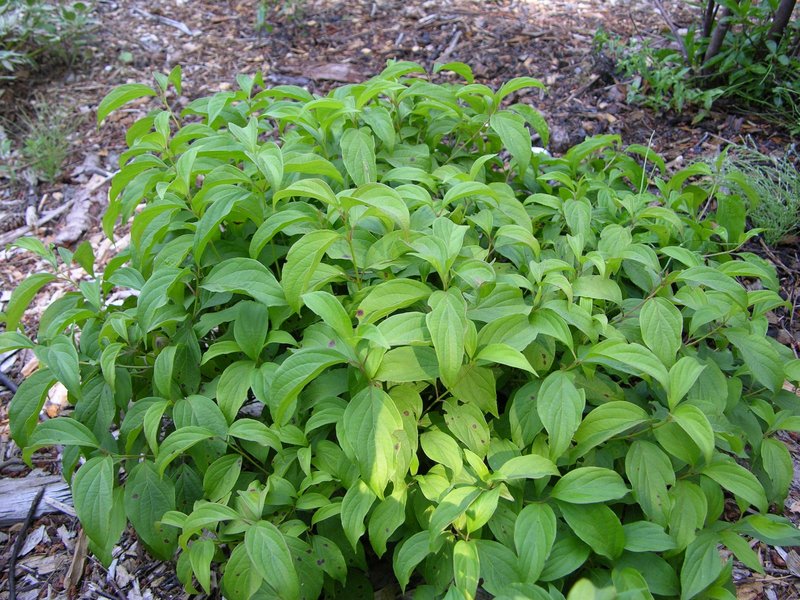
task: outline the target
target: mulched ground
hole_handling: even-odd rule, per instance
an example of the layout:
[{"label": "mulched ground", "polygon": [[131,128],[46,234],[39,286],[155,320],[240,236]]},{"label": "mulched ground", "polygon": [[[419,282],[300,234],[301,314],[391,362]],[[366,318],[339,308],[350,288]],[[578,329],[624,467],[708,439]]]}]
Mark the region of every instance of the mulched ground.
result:
[{"label": "mulched ground", "polygon": [[[593,46],[594,35],[601,29],[615,35],[658,38],[668,28],[651,3],[644,0],[533,0],[492,2],[481,0],[292,0],[270,4],[259,19],[256,0],[97,0],[94,4],[97,25],[88,58],[70,68],[37,75],[0,90],[0,117],[10,120],[35,97],[69,108],[77,125],[63,178],[49,185],[0,179],[0,207],[23,200],[38,213],[40,238],[74,244],[88,238],[101,256],[110,257],[115,249],[98,231],[109,179],[124,148],[124,131],[145,109],[137,104],[113,114],[102,129],[94,127],[96,105],[110,89],[125,82],[149,82],[152,71],[168,71],[176,64],[183,65],[184,95],[179,104],[232,86],[236,73],[262,71],[268,84],[298,84],[320,94],[341,83],[361,81],[379,72],[390,58],[417,61],[430,69],[435,62],[462,61],[471,65],[478,81],[492,85],[522,74],[537,77],[547,84],[547,93],[534,92],[524,98],[542,112],[551,125],[551,151],[557,154],[592,134],[618,133],[626,143],[649,144],[674,166],[713,156],[729,141],[739,142],[749,135],[764,152],[779,149],[791,142],[784,131],[755,117],[717,112],[695,127],[689,115],[658,115],[626,104],[627,82],[615,80],[613,63]],[[34,521],[25,532],[19,524],[0,531],[0,600],[8,597],[7,564],[15,538],[25,535],[16,573],[18,598],[92,598],[169,600],[186,597],[170,565],[149,560],[130,533],[121,541],[109,571],[87,556],[79,525],[67,506],[47,507],[53,513]],[[741,600],[800,598],[800,558],[793,550],[758,546],[768,571],[763,577],[738,565],[734,572]],[[7,409],[10,394],[0,386],[0,474],[7,479],[57,473],[57,454],[39,456],[36,473],[28,472],[7,432]],[[800,256],[796,239],[773,249],[755,243],[752,249],[776,264],[785,296],[793,308],[799,301]],[[25,252],[0,249],[0,306],[16,284],[41,266]],[[775,314],[770,332],[797,353],[800,327],[795,309]],[[0,371],[18,381],[36,365],[29,353],[0,357]],[[672,0],[664,4],[679,28],[690,25],[693,15],[685,2]],[[800,521],[799,476],[784,507],[789,517]],[[32,305],[30,327],[59,290],[51,288]],[[63,396],[55,392],[47,408],[53,417],[63,407]],[[798,437],[784,437],[794,457],[800,457]],[[392,599],[400,593],[386,587],[379,597]]]}]

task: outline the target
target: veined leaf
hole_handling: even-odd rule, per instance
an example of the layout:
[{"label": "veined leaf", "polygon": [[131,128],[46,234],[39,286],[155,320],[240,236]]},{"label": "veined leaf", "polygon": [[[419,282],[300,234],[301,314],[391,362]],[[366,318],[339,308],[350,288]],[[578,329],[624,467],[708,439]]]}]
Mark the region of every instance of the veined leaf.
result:
[{"label": "veined leaf", "polygon": [[403,430],[402,419],[393,399],[383,391],[371,385],[352,397],[345,410],[342,422],[342,430],[347,439],[346,449],[352,448],[355,455],[351,457],[359,467],[362,479],[379,498],[383,498],[383,492],[393,472],[397,453],[395,433]]},{"label": "veined leaf", "polygon": [[460,294],[456,290],[449,292],[439,292],[430,297],[430,303],[434,309],[427,315],[426,321],[439,365],[439,374],[443,384],[449,388],[455,385],[462,365],[465,349],[465,318],[466,304]]},{"label": "veined leaf", "polygon": [[289,600],[300,600],[300,582],[290,553],[283,535],[277,527],[268,521],[260,521],[254,525],[249,526],[245,532],[244,543],[247,553],[254,567],[272,589],[282,598]]},{"label": "veined leaf", "polygon": [[286,258],[286,262],[283,269],[281,283],[287,302],[295,312],[299,312],[301,305],[301,296],[309,289],[309,285],[322,258],[329,247],[342,236],[338,232],[327,230],[319,230],[307,234],[293,244]]},{"label": "veined leaf", "polygon": [[272,381],[270,393],[269,408],[275,422],[280,425],[287,424],[294,414],[296,407],[296,399],[301,390],[312,380],[325,370],[331,366],[345,362],[345,358],[338,352],[325,348],[307,348],[290,355],[278,368]]},{"label": "veined leaf", "polygon": [[549,436],[550,456],[554,460],[561,456],[569,447],[572,439],[581,421],[583,411],[585,404],[585,394],[576,388],[568,374],[562,371],[554,371],[543,381],[536,399],[537,412]]},{"label": "veined leaf", "polygon": [[269,307],[286,305],[286,300],[281,287],[270,270],[258,261],[246,258],[234,258],[219,262],[202,281],[199,287],[214,292],[229,292],[247,295]]}]

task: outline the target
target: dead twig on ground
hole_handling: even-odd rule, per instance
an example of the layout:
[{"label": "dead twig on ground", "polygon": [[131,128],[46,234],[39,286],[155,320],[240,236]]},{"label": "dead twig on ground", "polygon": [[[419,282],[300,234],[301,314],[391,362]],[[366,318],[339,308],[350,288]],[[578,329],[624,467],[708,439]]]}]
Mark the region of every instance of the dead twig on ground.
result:
[{"label": "dead twig on ground", "polygon": [[18,534],[14,543],[8,565],[8,578],[9,600],[16,600],[16,560],[18,555],[22,548],[25,539],[25,535],[31,524],[37,509],[45,490],[45,487],[41,487],[32,502],[28,513]]}]

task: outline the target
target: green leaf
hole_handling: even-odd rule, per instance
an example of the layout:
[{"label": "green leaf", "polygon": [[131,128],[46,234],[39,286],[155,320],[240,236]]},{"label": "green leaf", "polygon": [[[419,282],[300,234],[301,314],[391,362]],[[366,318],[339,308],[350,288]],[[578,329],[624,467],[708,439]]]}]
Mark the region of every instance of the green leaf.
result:
[{"label": "green leaf", "polygon": [[514,527],[514,542],[518,557],[518,562],[524,581],[538,581],[556,538],[556,518],[552,508],[546,504],[533,503],[522,509],[516,519]]},{"label": "green leaf", "polygon": [[302,389],[311,381],[317,377],[326,369],[333,365],[345,362],[345,358],[339,353],[334,350],[323,348],[308,348],[299,351],[289,356],[278,368],[272,380],[269,408],[275,422],[279,425],[283,425],[289,422],[293,416],[296,409],[297,397]]},{"label": "green leaf", "polygon": [[379,498],[383,498],[383,492],[394,471],[398,449],[394,446],[401,443],[397,440],[396,433],[403,431],[403,421],[392,398],[382,390],[371,385],[352,397],[345,410],[342,421],[342,431],[347,440],[339,440],[346,453],[352,447],[353,458],[359,468],[362,479]]},{"label": "green leaf", "polygon": [[722,571],[723,565],[714,539],[709,536],[702,536],[693,541],[686,550],[680,575],[681,589],[681,600],[689,600],[697,596],[714,582]]},{"label": "green leaf", "polygon": [[439,375],[438,362],[433,348],[420,346],[403,346],[390,350],[385,354],[373,378],[378,381],[385,381],[397,383],[435,380]]},{"label": "green leaf", "polygon": [[163,560],[169,560],[175,551],[178,532],[173,528],[162,525],[159,521],[167,511],[176,509],[174,482],[169,478],[160,476],[153,461],[145,460],[131,469],[125,483],[124,495],[125,511],[139,538],[154,555]]},{"label": "green leaf", "polygon": [[515,161],[519,174],[523,175],[531,162],[532,152],[531,136],[527,129],[523,118],[509,111],[499,111],[490,117],[490,126],[498,135],[503,145],[508,149]]},{"label": "green leaf", "polygon": [[116,362],[120,352],[125,348],[125,344],[118,342],[110,344],[103,349],[100,359],[101,368],[104,378],[111,388],[115,388],[116,376]]},{"label": "green leaf", "polygon": [[317,564],[321,564],[322,570],[334,579],[342,583],[346,582],[347,572],[347,567],[344,556],[338,546],[331,540],[320,535],[316,535],[312,537],[312,547],[316,558]]},{"label": "green leaf", "polygon": [[260,570],[251,560],[245,544],[239,544],[233,550],[225,567],[222,579],[222,590],[227,600],[251,600],[262,585],[263,579]]},{"label": "green leaf", "polygon": [[337,231],[321,230],[306,234],[292,245],[288,253],[283,269],[281,283],[288,305],[294,312],[299,312],[301,305],[301,297],[309,288],[310,283],[321,260],[328,248],[342,236]]},{"label": "green leaf", "polygon": [[205,538],[201,538],[193,541],[189,547],[188,552],[191,567],[198,581],[203,589],[207,594],[211,594],[211,571],[210,567],[216,548],[212,540]]},{"label": "green leaf", "polygon": [[734,345],[741,355],[746,365],[755,379],[774,393],[782,388],[784,378],[782,366],[782,360],[778,353],[765,337],[760,337],[741,330],[726,329],[724,335]]},{"label": "green leaf", "polygon": [[289,600],[300,600],[300,582],[290,553],[283,535],[277,527],[268,521],[260,521],[246,529],[244,537],[244,544],[247,553],[255,569],[273,590],[282,598]]},{"label": "green leaf", "polygon": [[480,576],[480,560],[476,543],[472,541],[458,540],[453,549],[453,565],[454,581],[456,586],[464,595],[469,600],[474,600],[478,585],[478,581]]},{"label": "green leaf", "polygon": [[388,496],[378,504],[370,517],[368,526],[370,542],[379,558],[386,552],[386,545],[389,538],[395,531],[405,523],[406,517],[406,510],[407,488],[403,485],[396,485],[393,489],[392,494]]},{"label": "green leaf", "polygon": [[493,363],[505,365],[516,369],[523,370],[536,375],[535,371],[531,366],[529,362],[521,352],[504,343],[494,343],[488,345],[481,349],[475,357],[475,360],[482,360]]},{"label": "green leaf", "polygon": [[531,77],[516,77],[503,84],[499,89],[495,95],[495,104],[499,105],[502,100],[513,92],[528,88],[535,88],[545,90],[545,86],[538,80]]},{"label": "green leaf", "polygon": [[253,442],[273,449],[277,451],[281,449],[281,442],[277,434],[263,423],[249,418],[241,418],[235,420],[228,430],[228,435],[235,438]]},{"label": "green leaf", "polygon": [[768,502],[763,487],[754,474],[732,460],[717,461],[706,466],[701,472],[712,479],[724,488],[739,498],[758,508],[762,512],[767,512]]},{"label": "green leaf", "polygon": [[453,476],[459,475],[463,467],[463,461],[458,443],[449,435],[439,430],[428,430],[420,435],[419,439],[423,452],[434,462],[446,466],[453,472]]},{"label": "green leaf", "polygon": [[675,542],[665,531],[661,526],[655,523],[644,521],[637,521],[623,525],[625,535],[625,549],[629,551],[638,553],[647,552],[661,552],[671,550],[675,548]]},{"label": "green leaf", "polygon": [[551,497],[574,504],[587,504],[610,501],[619,499],[626,495],[629,491],[620,475],[611,469],[596,467],[579,467],[568,472],[556,483],[551,493]]},{"label": "green leaf", "polygon": [[218,263],[203,280],[200,287],[212,292],[229,292],[247,295],[269,307],[286,305],[286,301],[281,287],[270,270],[258,261],[246,258],[232,258]]},{"label": "green leaf", "polygon": [[158,469],[159,475],[163,475],[168,465],[181,454],[190,448],[202,441],[215,437],[215,433],[208,429],[197,426],[186,426],[171,433],[162,443],[159,448],[155,464]]},{"label": "green leaf", "polygon": [[156,91],[150,87],[142,84],[132,83],[121,85],[116,87],[104,97],[97,109],[97,123],[100,124],[110,113],[128,103],[144,97],[157,96]]},{"label": "green leaf", "polygon": [[450,71],[462,77],[466,82],[470,84],[474,82],[474,76],[471,67],[464,63],[460,62],[449,62],[447,63],[436,63],[433,69],[433,73],[438,73],[442,71]]},{"label": "green leaf", "polygon": [[633,489],[633,495],[647,517],[662,526],[666,526],[670,508],[670,501],[667,487],[675,483],[675,471],[669,457],[656,445],[648,441],[636,440],[630,446],[625,458],[625,470]]},{"label": "green leaf", "polygon": [[702,411],[694,405],[686,404],[682,404],[675,408],[671,413],[673,419],[690,437],[700,449],[705,457],[706,461],[710,461],[714,450],[715,444],[714,432],[708,419]]},{"label": "green leaf", "polygon": [[573,436],[578,445],[575,450],[577,455],[581,456],[591,449],[615,436],[647,421],[649,417],[643,409],[633,403],[625,401],[613,401],[594,408],[584,419]]},{"label": "green leaf", "polygon": [[310,178],[297,180],[289,186],[274,194],[273,197],[273,206],[280,200],[287,197],[299,197],[316,199],[330,206],[338,206],[339,202],[336,196],[327,183],[323,180],[315,178]]},{"label": "green leaf", "polygon": [[503,463],[499,469],[492,475],[492,479],[506,480],[525,479],[537,479],[559,474],[558,470],[553,462],[545,457],[534,454],[529,454],[512,458]]},{"label": "green leaf", "polygon": [[56,377],[74,397],[81,398],[82,392],[80,381],[80,374],[78,353],[73,342],[65,336],[61,335],[51,340],[47,346],[39,346],[34,350],[40,360],[45,363]]},{"label": "green leaf", "polygon": [[666,365],[670,365],[675,361],[675,356],[682,344],[681,338],[683,325],[682,315],[676,306],[664,298],[655,297],[647,300],[640,310],[639,319],[643,339],[648,348]]},{"label": "green leaf", "polygon": [[340,141],[343,161],[347,171],[355,185],[360,186],[376,181],[377,173],[374,138],[360,129],[348,129],[343,134]]},{"label": "green leaf", "polygon": [[600,276],[592,275],[584,275],[576,279],[572,285],[572,292],[575,297],[585,297],[589,298],[609,301],[619,305],[622,304],[622,293],[618,284],[614,281]]},{"label": "green leaf", "polygon": [[327,292],[323,291],[316,291],[307,293],[302,295],[302,303],[318,316],[335,331],[345,339],[350,339],[353,335],[353,329],[351,320],[338,298]]},{"label": "green leaf", "polygon": [[402,590],[405,591],[410,579],[411,575],[416,567],[431,552],[427,531],[420,531],[403,541],[395,550],[393,558],[393,570]]},{"label": "green leaf", "polygon": [[113,505],[114,469],[113,460],[110,456],[90,458],[85,464],[80,467],[73,477],[71,486],[74,506],[83,528],[90,540],[100,547],[105,547],[109,540],[111,532],[111,516]]},{"label": "green leaf", "polygon": [[136,310],[136,318],[142,331],[147,334],[156,324],[157,311],[168,304],[170,298],[169,293],[171,289],[186,271],[178,268],[165,267],[158,270],[147,280],[140,293]]},{"label": "green leaf", "polygon": [[25,277],[12,292],[5,310],[5,317],[6,331],[11,332],[17,329],[24,312],[37,293],[47,284],[56,279],[55,275],[47,273],[40,273]]},{"label": "green leaf", "polygon": [[203,479],[203,486],[205,495],[211,502],[221,501],[232,491],[238,479],[241,472],[242,462],[242,456],[235,454],[228,454],[221,457],[208,466]]},{"label": "green leaf", "polygon": [[647,375],[657,380],[664,388],[668,388],[668,373],[662,362],[649,350],[639,344],[623,342],[619,340],[605,340],[592,347],[584,359],[586,363],[594,363],[606,365],[624,372],[638,376]]},{"label": "green leaf", "polygon": [[734,553],[737,559],[750,569],[763,575],[765,571],[758,554],[752,549],[748,540],[741,536],[731,531],[722,531],[720,534],[720,541],[730,550]]},{"label": "green leaf", "polygon": [[675,408],[685,395],[690,391],[705,368],[705,365],[701,365],[695,357],[681,357],[670,369],[669,374],[669,384],[668,403],[671,410]]},{"label": "green leaf", "polygon": [[234,325],[234,338],[240,349],[253,361],[257,361],[264,346],[269,327],[269,317],[267,306],[259,302],[238,302],[237,307],[237,315]]},{"label": "green leaf", "polygon": [[65,417],[58,417],[39,424],[31,435],[23,453],[23,460],[28,464],[33,453],[40,448],[59,445],[68,446],[80,446],[92,448],[99,448],[99,443],[93,433],[84,425],[73,418]]},{"label": "green leaf", "polygon": [[433,310],[425,317],[439,365],[439,372],[442,383],[449,388],[454,386],[462,366],[465,349],[465,319],[466,304],[463,298],[457,290],[452,289],[448,292],[437,292],[430,297],[429,304],[433,305]]},{"label": "green leaf", "polygon": [[20,448],[28,447],[30,434],[35,430],[39,420],[39,416],[50,389],[57,380],[48,369],[39,369],[23,381],[12,399],[8,409],[9,425],[12,437]]},{"label": "green leaf", "polygon": [[362,481],[358,480],[354,485],[350,486],[345,494],[341,504],[341,520],[343,529],[346,537],[354,550],[365,531],[364,520],[369,510],[377,498],[374,492]]},{"label": "green leaf", "polygon": [[248,361],[237,361],[228,366],[222,374],[217,385],[216,394],[219,407],[229,424],[233,423],[240,409],[246,400],[251,383],[251,379],[256,370],[255,363]]},{"label": "green leaf", "polygon": [[429,529],[429,543],[432,545],[443,530],[465,513],[472,503],[481,493],[481,489],[467,485],[452,489],[441,501],[435,508],[430,518]]},{"label": "green leaf", "polygon": [[554,460],[561,456],[569,447],[572,439],[581,421],[583,410],[585,406],[585,398],[584,393],[576,388],[568,374],[562,371],[555,371],[546,377],[542,384],[537,396],[536,405],[538,414],[549,436],[550,456]]},{"label": "green leaf", "polygon": [[393,279],[382,283],[372,288],[359,306],[356,314],[361,323],[373,323],[385,316],[390,314],[400,309],[408,307],[427,298],[431,295],[432,289],[418,280],[402,279]]},{"label": "green leaf", "polygon": [[587,504],[581,505],[559,502],[559,507],[565,520],[574,533],[597,553],[612,560],[620,556],[624,548],[625,538],[622,526],[617,516],[608,506],[601,504]]},{"label": "green leaf", "polygon": [[220,225],[238,205],[245,202],[252,193],[241,187],[234,185],[220,185],[210,193],[210,206],[208,206],[197,224],[197,228],[194,236],[193,255],[198,264],[208,244],[216,237],[220,235]]}]

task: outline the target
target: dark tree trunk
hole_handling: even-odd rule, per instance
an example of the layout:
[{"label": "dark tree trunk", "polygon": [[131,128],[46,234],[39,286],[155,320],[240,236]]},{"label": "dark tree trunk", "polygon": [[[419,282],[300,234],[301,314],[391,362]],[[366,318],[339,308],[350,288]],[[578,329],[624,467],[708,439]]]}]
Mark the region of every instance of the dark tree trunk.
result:
[{"label": "dark tree trunk", "polygon": [[786,27],[790,21],[797,0],[781,0],[773,18],[772,24],[768,33],[767,39],[772,40],[778,43],[782,37]]},{"label": "dark tree trunk", "polygon": [[710,70],[706,64],[718,54],[722,46],[725,37],[730,27],[730,20],[731,10],[727,7],[723,7],[718,20],[717,24],[712,33],[711,39],[708,46],[704,57],[702,75],[706,76],[710,74]]},{"label": "dark tree trunk", "polygon": [[711,33],[714,21],[715,11],[716,4],[714,0],[707,0],[706,9],[703,16],[703,23],[702,21],[703,32],[702,34],[704,38],[709,37]]}]

